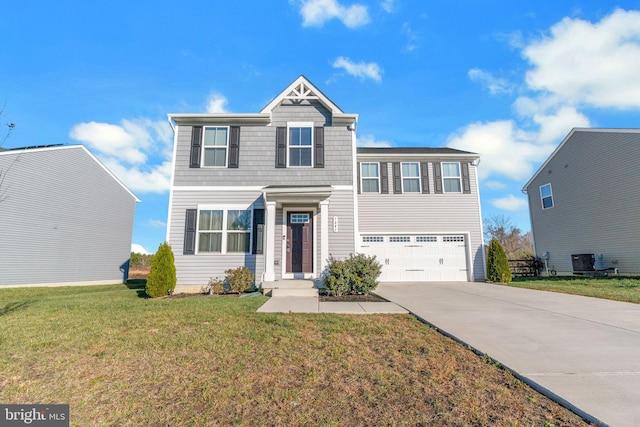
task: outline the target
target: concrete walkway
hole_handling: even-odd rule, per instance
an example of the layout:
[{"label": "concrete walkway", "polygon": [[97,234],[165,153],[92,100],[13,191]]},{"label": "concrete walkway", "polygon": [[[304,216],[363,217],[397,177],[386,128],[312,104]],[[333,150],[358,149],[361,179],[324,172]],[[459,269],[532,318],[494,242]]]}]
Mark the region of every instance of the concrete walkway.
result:
[{"label": "concrete walkway", "polygon": [[640,305],[599,299],[480,283],[440,282],[436,283],[387,283],[379,285],[376,290],[377,294],[404,307],[428,323],[498,361],[532,386],[569,407],[587,419],[614,426],[640,426]]},{"label": "concrete walkway", "polygon": [[285,296],[283,297],[272,297],[256,311],[261,312],[300,313],[330,313],[353,314],[407,314],[409,311],[391,302],[320,302],[318,297],[305,297]]}]

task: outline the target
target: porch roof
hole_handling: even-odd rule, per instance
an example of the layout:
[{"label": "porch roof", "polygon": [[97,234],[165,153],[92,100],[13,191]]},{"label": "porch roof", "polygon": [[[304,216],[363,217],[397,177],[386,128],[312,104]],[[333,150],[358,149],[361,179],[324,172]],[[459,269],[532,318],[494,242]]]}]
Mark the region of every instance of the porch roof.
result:
[{"label": "porch roof", "polygon": [[279,205],[287,203],[311,203],[316,204],[330,197],[334,189],[330,185],[322,186],[284,185],[274,185],[265,187],[262,189],[265,201],[268,202],[275,202]]}]

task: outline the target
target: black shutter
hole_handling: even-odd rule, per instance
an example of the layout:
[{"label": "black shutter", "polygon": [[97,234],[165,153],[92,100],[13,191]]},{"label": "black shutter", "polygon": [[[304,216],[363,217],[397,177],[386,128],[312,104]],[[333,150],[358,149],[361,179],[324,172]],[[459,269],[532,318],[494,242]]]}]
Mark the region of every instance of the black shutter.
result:
[{"label": "black shutter", "polygon": [[185,223],[184,240],[183,255],[191,255],[195,254],[196,236],[197,209],[187,209],[186,212]]},{"label": "black shutter", "polygon": [[421,173],[421,177],[422,193],[427,195],[430,191],[429,190],[428,166],[427,162],[422,162],[420,163]]},{"label": "black shutter", "polygon": [[433,163],[434,175],[434,185],[435,191],[433,191],[437,194],[442,194],[443,192],[442,183],[441,166],[440,162],[435,162]]},{"label": "black shutter", "polygon": [[190,168],[200,168],[200,164],[202,144],[202,126],[193,126],[192,129],[191,141],[190,162]]},{"label": "black shutter", "polygon": [[252,254],[264,254],[264,228],[265,220],[264,209],[254,209],[253,214],[253,231]]},{"label": "black shutter", "polygon": [[275,168],[286,168],[287,162],[286,152],[287,146],[286,132],[287,128],[285,127],[276,127],[276,145]]},{"label": "black shutter", "polygon": [[240,130],[240,126],[230,126],[229,151],[229,157],[228,168],[238,168],[239,164],[239,152]]},{"label": "black shutter", "polygon": [[380,165],[380,171],[381,193],[383,194],[387,194],[389,193],[388,184],[388,167],[386,162],[381,162]]},{"label": "black shutter", "polygon": [[324,168],[324,127],[314,127],[314,168]]},{"label": "black shutter", "polygon": [[472,193],[471,192],[470,187],[469,168],[469,164],[466,162],[462,162],[462,181],[463,193],[468,194]]},{"label": "black shutter", "polygon": [[393,165],[393,181],[394,193],[398,194],[402,193],[402,186],[401,167],[400,163],[396,162],[395,162],[391,165]]}]

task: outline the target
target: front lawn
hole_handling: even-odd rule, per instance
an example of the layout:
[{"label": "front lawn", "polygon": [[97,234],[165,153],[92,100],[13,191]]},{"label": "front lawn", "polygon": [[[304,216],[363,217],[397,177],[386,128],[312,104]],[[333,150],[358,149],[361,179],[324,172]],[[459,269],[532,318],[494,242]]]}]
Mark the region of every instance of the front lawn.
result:
[{"label": "front lawn", "polygon": [[573,277],[550,277],[518,278],[514,279],[510,286],[572,294],[608,299],[619,301],[635,303],[640,303],[640,280],[633,278],[611,277],[592,277],[577,276]]},{"label": "front lawn", "polygon": [[563,425],[587,425],[578,417],[524,385],[507,372],[407,315],[266,314],[255,311],[267,299],[218,297],[146,299],[140,297],[144,288],[113,286],[56,288],[0,289],[0,403],[69,403],[72,425],[194,425],[519,425],[526,426]]}]

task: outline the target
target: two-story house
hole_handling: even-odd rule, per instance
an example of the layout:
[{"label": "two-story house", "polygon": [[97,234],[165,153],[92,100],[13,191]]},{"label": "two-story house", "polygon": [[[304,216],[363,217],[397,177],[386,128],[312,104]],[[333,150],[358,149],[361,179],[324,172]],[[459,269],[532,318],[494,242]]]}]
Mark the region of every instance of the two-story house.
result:
[{"label": "two-story house", "polygon": [[330,255],[340,259],[357,252],[375,254],[383,265],[382,280],[407,281],[445,280],[484,280],[481,221],[476,169],[478,155],[453,149],[356,148],[357,114],[345,113],[308,80],[301,76],[258,113],[170,114],[169,119],[174,129],[174,153],[167,236],[175,255],[179,291],[197,290],[212,277],[224,277],[224,270],[245,265],[255,273],[257,284],[297,278],[320,278]]}]

